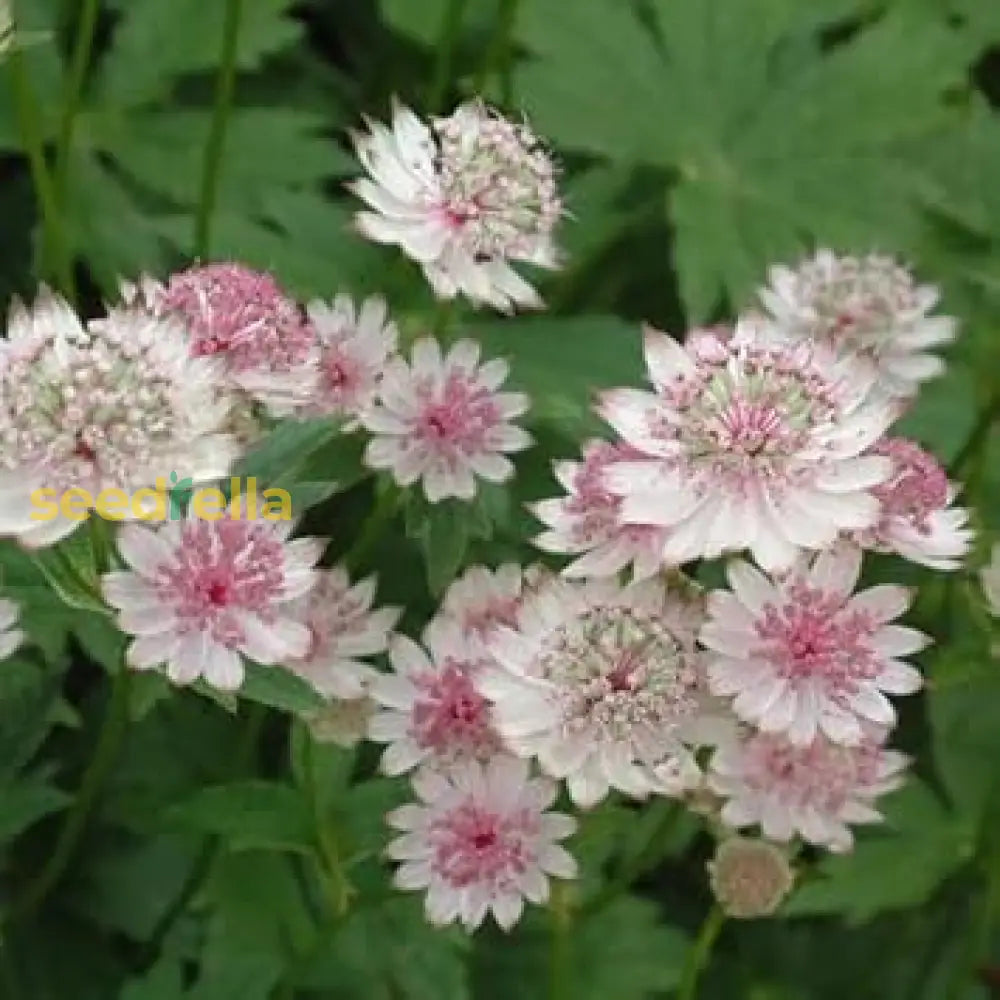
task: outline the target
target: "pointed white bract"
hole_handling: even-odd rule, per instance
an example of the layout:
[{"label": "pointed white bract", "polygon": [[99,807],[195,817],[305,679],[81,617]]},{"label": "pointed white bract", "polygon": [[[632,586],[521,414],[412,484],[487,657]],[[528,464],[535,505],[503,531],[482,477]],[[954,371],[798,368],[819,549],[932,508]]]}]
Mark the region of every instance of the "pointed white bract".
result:
[{"label": "pointed white bract", "polygon": [[541,905],[548,899],[550,878],[574,878],[578,872],[574,858],[558,843],[575,831],[576,823],[571,817],[549,810],[556,797],[557,785],[546,778],[530,778],[527,763],[503,754],[487,763],[467,762],[445,775],[432,771],[420,771],[412,784],[420,802],[403,805],[388,815],[388,823],[402,834],[388,845],[387,855],[400,863],[393,880],[400,889],[426,891],[425,907],[428,920],[439,927],[457,921],[469,932],[478,928],[490,912],[501,929],[508,930],[520,919],[525,901]]},{"label": "pointed white bract", "polygon": [[0,660],[5,659],[18,649],[25,640],[25,633],[17,625],[20,613],[20,608],[14,601],[0,597]]},{"label": "pointed white bract", "polygon": [[161,480],[204,482],[225,476],[239,451],[233,438],[223,430],[230,405],[220,387],[220,371],[209,358],[190,357],[183,329],[177,323],[136,310],[120,310],[85,326],[65,301],[44,289],[31,309],[16,303],[10,314],[7,340],[0,340],[0,414],[5,428],[0,443],[0,534],[15,536],[30,548],[49,545],[71,533],[81,523],[54,511],[49,517],[31,501],[36,490],[50,490],[47,500],[56,504],[74,486],[94,498],[106,490],[123,490],[122,517],[132,517],[132,494]]},{"label": "pointed white bract", "polygon": [[721,812],[721,821],[733,828],[759,827],[765,837],[783,844],[798,836],[806,842],[842,854],[853,847],[852,825],[877,822],[883,818],[873,805],[880,796],[900,786],[908,759],[904,754],[883,747],[882,734],[874,732],[857,745],[850,747],[828,741],[822,735],[806,746],[794,745],[782,736],[765,733],[747,733],[742,739],[721,745],[710,760],[709,787],[726,800]]},{"label": "pointed white bract", "polygon": [[862,741],[866,725],[892,726],[897,715],[886,695],[914,694],[922,685],[921,673],[900,658],[922,650],[931,640],[914,629],[890,623],[907,609],[913,595],[905,587],[881,585],[853,594],[861,569],[861,552],[854,546],[844,545],[799,562],[783,576],[771,580],[746,562],[734,561],[726,568],[730,591],[714,591],[708,597],[708,619],[700,633],[700,643],[709,649],[708,684],[714,695],[731,698],[734,714],[765,732],[781,733],[798,746],[810,745],[820,732],[831,741],[851,745]]},{"label": "pointed white bract", "polygon": [[708,697],[695,637],[702,620],[700,601],[665,588],[660,580],[648,580],[623,588],[614,581],[569,582],[557,578],[524,601],[516,628],[501,627],[489,648],[497,664],[482,671],[478,684],[494,704],[495,722],[509,750],[522,756],[536,758],[544,772],[565,781],[572,800],[585,808],[595,805],[613,788],[639,799],[653,793],[677,795],[700,777],[693,750],[729,732],[728,713]]},{"label": "pointed white bract", "polygon": [[911,273],[891,258],[875,254],[862,257],[838,256],[828,250],[819,250],[813,258],[804,261],[795,269],[778,265],[770,270],[770,285],[759,292],[764,307],[791,339],[820,344],[853,361],[863,373],[873,377],[876,390],[886,395],[907,398],[914,396],[922,382],[942,373],[945,364],[928,349],[949,343],[956,335],[956,323],[951,317],[930,315],[940,296],[934,286],[917,284]]},{"label": "pointed white bract", "polygon": [[409,109],[395,103],[391,127],[369,121],[367,132],[354,135],[356,153],[369,176],[352,183],[351,190],[370,207],[357,215],[356,224],[362,235],[377,242],[396,245],[419,264],[437,296],[446,300],[464,294],[474,305],[488,305],[506,313],[518,308],[539,308],[542,304],[537,292],[510,264],[522,262],[549,269],[558,266],[552,233],[563,211],[557,190],[554,164],[526,123],[512,123],[478,100],[459,106],[450,116],[425,124]]},{"label": "pointed white bract", "polygon": [[598,578],[613,576],[631,565],[634,579],[644,579],[659,570],[666,532],[662,527],[624,523],[622,519],[623,499],[608,490],[607,474],[618,462],[641,461],[644,455],[626,445],[594,440],[583,445],[583,462],[564,460],[554,463],[555,476],[568,494],[562,498],[542,500],[529,506],[532,511],[549,529],[534,539],[534,545],[547,552],[577,556],[562,570],[566,577]]},{"label": "pointed white bract", "polygon": [[659,331],[646,330],[645,351],[653,392],[622,388],[604,394],[599,412],[643,459],[616,463],[606,474],[609,489],[623,498],[621,517],[625,524],[662,527],[667,537],[661,553],[664,564],[673,565],[747,549],[767,571],[787,570],[801,550],[827,549],[843,531],[871,528],[879,516],[879,503],[871,491],[892,473],[888,457],[863,454],[881,436],[895,415],[895,405],[868,398],[869,383],[856,377],[852,369],[809,346],[784,344],[766,323],[742,322],[730,338],[704,330],[683,346]]},{"label": "pointed white bract", "polygon": [[394,607],[372,609],[376,588],[376,577],[369,577],[352,585],[345,567],[319,571],[317,584],[290,608],[291,615],[304,624],[310,632],[310,645],[303,656],[285,661],[284,666],[311,684],[325,698],[349,700],[360,699],[366,696],[370,681],[377,673],[366,660],[387,650],[390,637],[402,611]]},{"label": "pointed white bract", "polygon": [[495,359],[480,363],[480,347],[471,340],[460,340],[444,356],[438,343],[433,338],[422,338],[413,345],[411,361],[393,357],[384,368],[378,402],[361,417],[362,426],[374,435],[365,452],[365,461],[371,468],[389,471],[401,487],[421,481],[426,499],[432,503],[451,497],[469,501],[475,497],[477,477],[492,482],[502,482],[514,475],[514,465],[505,455],[529,447],[532,438],[512,421],[526,412],[530,403],[526,394],[498,391],[509,373],[507,362]]},{"label": "pointed white bract", "polygon": [[291,522],[240,519],[200,520],[192,518],[169,522],[157,529],[139,525],[127,525],[118,536],[118,551],[131,570],[110,572],[101,578],[104,599],[116,610],[119,630],[135,636],[127,651],[128,666],[142,670],[165,666],[167,677],[176,684],[189,684],[200,678],[222,691],[237,691],[244,680],[243,656],[264,665],[280,664],[307,655],[312,638],[309,627],[293,615],[294,602],[318,582],[315,567],[325,545],[320,538],[288,539]]}]

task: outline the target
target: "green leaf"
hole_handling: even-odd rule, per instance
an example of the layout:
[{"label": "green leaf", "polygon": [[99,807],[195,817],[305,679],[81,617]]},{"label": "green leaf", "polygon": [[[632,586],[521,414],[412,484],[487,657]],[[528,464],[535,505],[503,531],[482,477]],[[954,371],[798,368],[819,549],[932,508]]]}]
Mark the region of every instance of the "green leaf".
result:
[{"label": "green leaf", "polygon": [[977,387],[971,371],[965,364],[957,362],[949,366],[944,376],[929,383],[923,387],[913,407],[894,427],[892,433],[912,438],[929,450],[945,465],[954,459],[967,439],[977,419]]},{"label": "green leaf", "polygon": [[292,476],[305,462],[312,452],[331,441],[340,432],[337,423],[329,418],[318,418],[301,421],[290,420],[282,422],[276,427],[240,461],[233,475],[245,479],[253,477],[257,479],[259,488],[266,487],[279,480]]},{"label": "green leaf", "polygon": [[406,512],[408,533],[419,541],[425,560],[428,586],[432,595],[439,597],[455,577],[463,563],[470,540],[470,512],[465,504],[457,501],[447,500],[434,504],[425,503],[421,497],[411,496]]},{"label": "green leaf", "polygon": [[140,977],[132,978],[125,985],[119,995],[119,1000],[183,1000],[184,993],[182,966],[176,958],[164,957],[150,971]]},{"label": "green leaf", "polygon": [[223,836],[232,850],[247,850],[265,848],[310,854],[313,843],[310,816],[307,804],[300,792],[291,786],[262,781],[247,781],[204,788],[185,801],[169,808],[164,819],[176,828]]},{"label": "green leaf", "polygon": [[239,692],[240,697],[286,712],[297,714],[306,714],[322,706],[324,701],[310,684],[280,666],[265,666],[248,662],[245,666],[245,680]]},{"label": "green leaf", "polygon": [[0,781],[10,781],[23,766],[29,762],[47,735],[58,692],[58,679],[44,671],[38,664],[16,655],[2,663],[0,671]]},{"label": "green leaf", "polygon": [[826,857],[819,864],[816,880],[811,878],[796,890],[780,911],[787,916],[838,914],[855,923],[861,923],[884,911],[922,905],[950,874],[970,860],[975,852],[975,828],[968,818],[950,813],[923,784],[911,779],[906,786],[886,800],[883,810],[886,820],[885,827],[860,836],[853,853]]},{"label": "green leaf", "polygon": [[25,780],[13,784],[0,787],[0,845],[12,840],[42,817],[65,808],[73,799],[61,790],[45,783],[33,780]]}]

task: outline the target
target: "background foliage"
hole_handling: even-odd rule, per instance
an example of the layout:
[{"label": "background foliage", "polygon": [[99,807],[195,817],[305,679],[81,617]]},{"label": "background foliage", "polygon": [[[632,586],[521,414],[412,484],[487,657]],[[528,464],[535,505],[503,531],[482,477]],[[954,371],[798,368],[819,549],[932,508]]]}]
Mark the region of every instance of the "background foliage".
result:
[{"label": "background foliage", "polygon": [[[563,230],[569,266],[541,283],[550,311],[515,322],[461,318],[532,394],[536,448],[522,457],[515,484],[483,493],[471,521],[448,508],[387,512],[386,533],[364,546],[355,569],[381,571],[380,599],[407,607],[403,627],[417,628],[461,564],[535,558],[523,541],[535,531],[522,502],[554,492],[547,467],[597,426],[588,406],[596,387],[641,381],[637,321],[678,332],[742,308],[770,262],[794,259],[811,245],[901,254],[944,289],[944,306],[964,324],[946,377],[927,390],[905,428],[964,477],[981,533],[974,568],[999,529],[1000,441],[991,429],[1000,399],[1000,116],[1000,4],[984,0],[244,0],[234,108],[222,154],[209,253],[273,270],[299,298],[383,290],[406,329],[430,322],[434,307],[417,271],[391,251],[362,243],[348,228],[354,206],[341,183],[356,171],[345,133],[365,113],[383,117],[393,94],[429,113],[477,90],[509,110],[524,109],[561,157],[571,218]],[[4,924],[2,996],[38,1000],[453,1000],[519,997],[640,1000],[671,995],[709,902],[703,882],[709,841],[665,803],[640,810],[611,801],[587,816],[574,843],[585,877],[510,934],[433,932],[420,917],[420,900],[393,894],[380,858],[383,813],[403,795],[400,783],[375,777],[372,754],[312,746],[286,714],[311,707],[308,688],[258,672],[238,705],[169,689],[158,677],[136,676],[128,693],[130,722],[79,850],[42,908]],[[702,985],[702,996],[756,1000],[982,1000],[1000,991],[1000,797],[1000,675],[973,572],[938,580],[887,560],[872,572],[920,586],[914,622],[940,639],[922,658],[929,690],[905,706],[900,738],[915,758],[915,780],[887,801],[887,827],[864,833],[854,855],[819,862],[774,921],[726,925]],[[18,56],[22,86],[0,88],[0,296],[32,295],[39,279],[75,284],[85,308],[114,295],[119,275],[162,274],[190,259],[225,16],[222,0],[103,0],[90,53],[73,54],[89,1],[21,0],[20,28],[50,35]],[[34,643],[0,670],[0,890],[8,900],[59,850],[59,822],[91,754],[121,642],[100,612],[57,603],[37,566],[7,541],[0,548],[4,588],[31,608],[26,624]],[[349,550],[376,498],[352,444],[318,423],[280,433],[248,460],[247,471],[291,487],[311,530],[332,536],[331,559]],[[56,152],[57,226],[45,232],[26,151],[32,134]],[[77,64],[83,81],[67,153],[60,145]]]}]

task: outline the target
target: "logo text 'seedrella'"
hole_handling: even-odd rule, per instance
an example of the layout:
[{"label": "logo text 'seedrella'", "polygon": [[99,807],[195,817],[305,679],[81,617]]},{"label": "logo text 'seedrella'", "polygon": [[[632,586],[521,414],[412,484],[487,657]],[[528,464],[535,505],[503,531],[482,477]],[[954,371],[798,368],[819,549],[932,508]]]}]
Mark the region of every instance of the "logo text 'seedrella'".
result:
[{"label": "logo text 'seedrella'", "polygon": [[190,478],[177,481],[176,474],[172,474],[170,487],[163,477],[157,477],[153,487],[141,488],[130,496],[123,489],[111,488],[103,490],[95,496],[83,488],[73,487],[61,493],[52,488],[40,488],[31,493],[31,520],[48,521],[60,516],[70,520],[85,521],[94,510],[104,520],[119,521],[134,519],[149,521],[177,520],[184,517],[188,507],[195,518],[216,522],[228,516],[231,520],[292,520],[292,504],[289,492],[279,488],[266,488],[258,495],[256,478],[245,479],[245,493],[242,482],[237,476],[230,479],[230,500],[219,488],[211,486],[194,487]]}]

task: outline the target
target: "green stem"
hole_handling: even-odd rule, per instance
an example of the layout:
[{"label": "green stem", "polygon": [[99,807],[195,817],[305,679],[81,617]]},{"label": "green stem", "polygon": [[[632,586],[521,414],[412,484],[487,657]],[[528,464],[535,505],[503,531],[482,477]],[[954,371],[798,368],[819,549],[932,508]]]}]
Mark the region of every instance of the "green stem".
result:
[{"label": "green stem", "polygon": [[564,882],[556,881],[552,883],[549,910],[551,924],[549,982],[549,1000],[571,1000],[574,995],[572,979],[572,911],[568,894],[569,888]]},{"label": "green stem", "polygon": [[710,953],[725,921],[725,916],[721,908],[715,906],[706,918],[691,949],[677,995],[677,1000],[695,1000],[700,976],[707,964]]},{"label": "green stem", "polygon": [[9,55],[9,71],[22,141],[28,159],[32,182],[40,213],[44,238],[40,264],[43,275],[55,276],[62,292],[73,302],[76,297],[72,255],[62,223],[56,191],[46,162],[43,136],[40,129],[41,113],[31,83],[22,52],[16,45]]},{"label": "green stem", "polygon": [[443,17],[441,31],[436,49],[437,55],[428,101],[429,108],[432,112],[443,113],[447,110],[445,106],[453,69],[454,53],[468,0],[448,0]]},{"label": "green stem", "polygon": [[395,512],[401,496],[392,486],[388,486],[378,494],[374,507],[363,524],[355,541],[344,557],[344,561],[350,572],[357,573],[364,569],[372,551]]},{"label": "green stem", "polygon": [[71,62],[67,75],[56,154],[55,187],[59,205],[65,207],[70,154],[74,127],[80,104],[85,78],[90,62],[100,5],[98,0],[83,0]]},{"label": "green stem", "polygon": [[217,198],[226,130],[235,87],[237,46],[242,10],[242,0],[226,0],[223,44],[215,97],[215,103],[209,136],[205,148],[199,201],[195,223],[194,254],[197,259],[206,259],[210,253],[211,224]]},{"label": "green stem", "polygon": [[123,662],[114,676],[109,702],[92,758],[85,772],[73,805],[61,830],[48,862],[34,881],[28,885],[11,907],[12,916],[28,916],[38,908],[59,882],[72,860],[100,791],[113,766],[128,724],[128,696],[131,671]]},{"label": "green stem", "polygon": [[475,79],[475,90],[477,94],[483,92],[490,75],[499,75],[501,104],[509,107],[513,98],[513,93],[510,51],[518,4],[518,0],[498,0],[496,23],[487,51],[481,63]]}]

